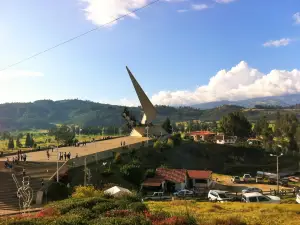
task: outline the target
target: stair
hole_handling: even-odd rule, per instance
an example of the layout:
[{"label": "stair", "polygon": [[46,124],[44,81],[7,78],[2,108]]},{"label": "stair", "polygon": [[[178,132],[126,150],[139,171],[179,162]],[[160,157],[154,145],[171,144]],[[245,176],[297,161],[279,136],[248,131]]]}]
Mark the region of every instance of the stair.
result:
[{"label": "stair", "polygon": [[[17,196],[17,188],[15,183],[12,177],[13,172],[14,173],[20,185],[22,185],[23,176],[21,175],[24,167],[26,171],[26,176],[30,176],[30,186],[33,190],[33,195],[34,193],[32,205],[34,205],[37,191],[42,187],[41,180],[44,179],[44,185],[56,171],[56,163],[44,162],[21,162],[17,165],[13,165],[13,169],[4,169],[4,162],[0,162],[0,215],[2,211],[19,211],[19,200]],[[59,163],[59,167],[63,164]]]}]

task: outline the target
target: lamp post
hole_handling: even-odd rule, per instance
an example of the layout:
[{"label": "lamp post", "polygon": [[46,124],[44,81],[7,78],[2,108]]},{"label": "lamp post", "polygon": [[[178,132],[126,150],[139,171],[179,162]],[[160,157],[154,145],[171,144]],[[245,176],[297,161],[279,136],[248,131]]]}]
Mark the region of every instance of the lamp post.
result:
[{"label": "lamp post", "polygon": [[270,156],[275,157],[276,157],[277,161],[277,193],[279,193],[279,157],[283,156],[283,153],[282,153],[279,155],[270,154]]},{"label": "lamp post", "polygon": [[148,147],[149,134],[149,129],[148,124],[146,128],[147,140],[147,145]]},{"label": "lamp post", "polygon": [[59,170],[58,166],[58,162],[59,158],[58,157],[59,157],[58,152],[58,142],[57,144],[57,184],[59,181],[59,171],[58,170]]}]

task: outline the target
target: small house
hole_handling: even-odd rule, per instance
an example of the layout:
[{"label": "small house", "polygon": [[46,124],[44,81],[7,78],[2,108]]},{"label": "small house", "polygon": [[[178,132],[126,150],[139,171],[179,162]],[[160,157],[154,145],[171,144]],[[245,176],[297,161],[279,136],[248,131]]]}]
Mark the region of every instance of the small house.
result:
[{"label": "small house", "polygon": [[198,142],[199,141],[209,141],[213,139],[216,134],[212,132],[208,131],[193,131],[195,132],[191,132],[187,135],[193,137],[194,141]]},{"label": "small house", "polygon": [[168,191],[175,191],[180,190],[186,188],[207,188],[211,187],[212,183],[212,171],[202,170],[195,170],[175,169],[161,168],[157,168],[156,171],[155,177],[151,178],[147,178],[142,184],[142,187],[145,188],[155,190]]},{"label": "small house", "polygon": [[233,136],[221,135],[216,135],[215,139],[217,144],[235,144],[237,140],[237,136]]}]

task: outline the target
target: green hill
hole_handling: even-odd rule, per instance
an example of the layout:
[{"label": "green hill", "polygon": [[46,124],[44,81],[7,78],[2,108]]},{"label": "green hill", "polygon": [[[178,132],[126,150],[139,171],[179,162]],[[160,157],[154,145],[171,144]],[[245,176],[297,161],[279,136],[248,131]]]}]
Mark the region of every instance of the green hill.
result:
[{"label": "green hill", "polygon": [[[45,100],[41,100],[30,103],[12,103],[0,104],[0,130],[26,129],[30,129],[34,128],[39,129],[47,129],[56,124],[60,124],[64,123],[69,124],[75,124],[83,127],[88,126],[120,126],[125,123],[121,115],[123,111],[124,107],[120,106],[99,103],[88,101],[76,100],[65,100],[59,101]],[[177,108],[165,106],[157,106],[158,116],[155,122],[159,123],[163,121],[166,117],[170,117],[172,121],[177,121],[194,119],[198,119],[202,112],[201,110],[188,107]],[[129,110],[139,121],[143,115],[140,107],[129,107]]]},{"label": "green hill", "polygon": [[[63,100],[59,101],[45,100],[41,100],[30,103],[12,103],[0,104],[0,131],[6,130],[41,129],[47,129],[57,124],[75,124],[82,127],[91,126],[122,126],[125,122],[121,115],[123,111],[124,107],[115,105],[103,104],[90,101],[75,100]],[[211,109],[202,110],[190,107],[181,107],[157,106],[158,115],[155,123],[161,123],[168,117],[174,122],[193,120],[211,121],[218,120],[223,116],[235,111],[243,111],[249,120],[256,120],[262,115],[266,115],[269,120],[274,120],[277,111],[285,112],[291,112],[296,113],[299,118],[300,116],[300,109],[248,109],[240,106],[232,105],[224,105]],[[142,116],[142,111],[140,107],[129,107],[129,110],[139,121]]]}]

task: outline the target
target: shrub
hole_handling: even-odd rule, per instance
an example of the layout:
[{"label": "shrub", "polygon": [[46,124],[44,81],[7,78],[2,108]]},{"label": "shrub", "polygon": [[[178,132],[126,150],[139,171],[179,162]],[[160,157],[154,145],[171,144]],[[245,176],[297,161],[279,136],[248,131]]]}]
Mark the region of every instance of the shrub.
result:
[{"label": "shrub", "polygon": [[76,186],[75,189],[74,193],[72,195],[73,198],[79,198],[94,197],[98,197],[103,196],[103,192],[99,190],[96,190],[94,186]]},{"label": "shrub", "polygon": [[68,198],[69,191],[66,185],[62,183],[60,183],[54,182],[49,186],[47,194],[48,201],[55,201],[62,200]]},{"label": "shrub", "polygon": [[114,157],[114,163],[116,164],[120,164],[122,160],[121,155],[121,153],[117,152]]},{"label": "shrub", "polygon": [[161,141],[157,140],[154,144],[153,147],[156,149],[161,149],[163,147],[163,143]]},{"label": "shrub", "polygon": [[97,214],[101,214],[108,211],[116,208],[118,206],[115,203],[111,202],[107,202],[103,203],[99,203],[95,205],[92,209],[93,212]]},{"label": "shrub", "polygon": [[110,167],[108,168],[106,168],[101,174],[106,177],[107,177],[113,174],[113,173]]},{"label": "shrub", "polygon": [[82,219],[80,215],[73,214],[69,214],[64,216],[56,217],[52,222],[52,224],[59,225],[87,225],[90,224],[86,221]]},{"label": "shrub", "polygon": [[169,138],[166,144],[166,147],[169,148],[174,148],[174,143],[172,139],[170,138]]},{"label": "shrub", "polygon": [[92,211],[86,208],[80,207],[72,209],[65,215],[76,215],[86,220],[89,219],[93,218],[93,214]]},{"label": "shrub", "polygon": [[93,206],[101,202],[108,202],[109,200],[99,197],[92,197],[94,198],[79,199],[73,198],[75,199],[69,199],[59,202],[55,202],[49,205],[51,207],[56,207],[61,214],[64,214],[75,208],[81,207],[85,208],[89,208],[89,209],[93,208]]},{"label": "shrub", "polygon": [[151,225],[152,223],[144,217],[142,216],[129,216],[127,217],[101,217],[97,219],[90,222],[90,224],[95,225],[100,225],[98,224],[105,225]]},{"label": "shrub", "polygon": [[235,217],[229,217],[231,218],[221,219],[219,218],[214,221],[215,224],[218,225],[247,225],[247,223],[241,221],[239,218]]},{"label": "shrub", "polygon": [[129,207],[131,210],[132,211],[138,213],[145,212],[143,211],[147,210],[147,206],[141,202],[133,202],[135,203],[131,203],[129,206]]},{"label": "shrub", "polygon": [[140,183],[143,178],[143,174],[139,164],[124,164],[120,169],[121,174],[123,175],[125,179],[137,185],[141,184]]},{"label": "shrub", "polygon": [[181,145],[182,139],[180,134],[175,134],[171,137],[173,141],[175,146],[177,146]]},{"label": "shrub", "polygon": [[48,207],[50,208],[45,208],[37,213],[36,212],[36,217],[50,217],[57,216],[59,215],[59,211],[56,209],[52,207]]},{"label": "shrub", "polygon": [[147,169],[145,173],[145,177],[147,178],[151,178],[155,176],[155,170],[153,169]]}]

